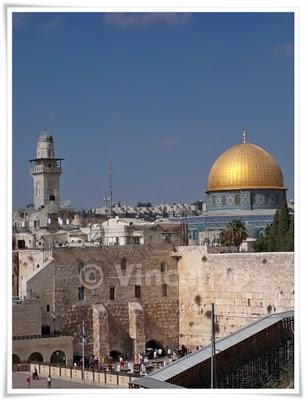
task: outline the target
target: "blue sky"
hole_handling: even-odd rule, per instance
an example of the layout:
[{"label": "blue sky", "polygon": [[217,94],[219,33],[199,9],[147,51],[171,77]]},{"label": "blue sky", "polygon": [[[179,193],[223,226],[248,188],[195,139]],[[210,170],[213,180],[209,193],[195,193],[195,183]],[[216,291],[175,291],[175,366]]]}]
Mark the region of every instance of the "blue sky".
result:
[{"label": "blue sky", "polygon": [[61,180],[61,200],[70,200],[77,209],[103,206],[107,188],[107,175],[108,161],[112,159],[114,176],[114,200],[126,204],[135,204],[139,201],[150,201],[154,203],[192,201],[202,199],[210,168],[218,155],[231,146],[240,142],[243,128],[248,128],[248,140],[264,148],[275,157],[282,169],[289,198],[293,198],[293,147],[294,143],[293,114],[293,14],[277,13],[111,14],[95,13],[19,13],[14,15],[13,26],[13,189],[14,207],[25,206],[32,202],[32,179],[28,171],[28,160],[35,156],[36,140],[45,127],[55,136],[56,156],[65,158]]}]

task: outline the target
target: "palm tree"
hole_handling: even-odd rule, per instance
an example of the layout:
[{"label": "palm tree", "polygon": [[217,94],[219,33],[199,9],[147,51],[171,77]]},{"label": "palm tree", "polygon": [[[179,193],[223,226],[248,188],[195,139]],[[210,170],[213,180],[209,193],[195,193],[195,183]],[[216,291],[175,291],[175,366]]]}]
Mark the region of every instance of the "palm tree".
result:
[{"label": "palm tree", "polygon": [[225,246],[240,246],[243,240],[247,239],[247,232],[245,227],[243,223],[239,220],[233,220],[227,224],[225,228],[221,231],[220,236],[220,240],[222,245]]}]

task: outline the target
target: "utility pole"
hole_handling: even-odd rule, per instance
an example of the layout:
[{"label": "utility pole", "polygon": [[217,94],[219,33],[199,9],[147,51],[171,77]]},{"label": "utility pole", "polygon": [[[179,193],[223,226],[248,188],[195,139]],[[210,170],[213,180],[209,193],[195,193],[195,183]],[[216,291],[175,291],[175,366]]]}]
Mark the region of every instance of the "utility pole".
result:
[{"label": "utility pole", "polygon": [[85,380],[85,323],[83,319],[82,324],[82,379]]},{"label": "utility pole", "polygon": [[211,388],[214,388],[215,370],[215,358],[214,360],[215,354],[215,318],[214,307],[214,303],[212,303],[211,306],[212,306],[211,313],[212,326],[211,337]]}]

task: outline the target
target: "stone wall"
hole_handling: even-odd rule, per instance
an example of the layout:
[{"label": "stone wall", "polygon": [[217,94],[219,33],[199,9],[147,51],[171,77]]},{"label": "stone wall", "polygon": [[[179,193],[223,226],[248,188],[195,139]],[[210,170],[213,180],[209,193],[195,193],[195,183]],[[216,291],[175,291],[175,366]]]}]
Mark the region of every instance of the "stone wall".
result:
[{"label": "stone wall", "polygon": [[242,253],[220,254],[208,254],[206,246],[178,247],[178,253],[174,253],[178,260],[179,283],[180,321],[180,344],[184,344],[188,348],[193,349],[199,345],[205,345],[210,342],[211,332],[211,303],[215,303],[217,338],[227,335],[250,323],[271,313],[285,311],[294,308],[294,253]]},{"label": "stone wall", "polygon": [[[179,324],[178,301],[178,281],[176,261],[170,256],[173,247],[169,245],[150,246],[130,245],[126,246],[105,246],[97,248],[71,248],[55,249],[53,253],[54,263],[54,272],[49,268],[41,271],[28,281],[27,287],[40,297],[43,307],[50,303],[55,322],[56,330],[73,337],[74,353],[79,356],[81,352],[80,340],[82,321],[85,320],[86,340],[86,354],[95,354],[101,357],[113,350],[130,354],[135,348],[134,340],[138,339],[137,349],[145,350],[145,342],[153,339],[159,341],[165,346],[178,348]],[[136,318],[136,339],[130,335],[131,321],[129,313],[129,305],[136,301],[143,310],[143,316]],[[136,297],[135,286],[140,286],[140,297]],[[93,336],[93,332],[100,332],[100,340]],[[110,296],[110,288],[114,288],[114,300]],[[101,330],[108,327],[109,331],[103,335]],[[80,297],[80,290],[84,290],[84,298]],[[108,317],[102,316],[105,310]],[[161,287],[166,284],[166,289]]]},{"label": "stone wall", "polygon": [[41,335],[41,308],[39,300],[26,300],[21,304],[13,304],[12,309],[12,336]]},{"label": "stone wall", "polygon": [[50,256],[50,252],[45,250],[21,250],[13,251],[13,271],[15,271],[16,281],[18,278],[18,286],[15,280],[16,286],[15,293],[20,297],[25,297],[27,293],[26,292],[26,283],[27,279],[40,269],[46,261]]}]

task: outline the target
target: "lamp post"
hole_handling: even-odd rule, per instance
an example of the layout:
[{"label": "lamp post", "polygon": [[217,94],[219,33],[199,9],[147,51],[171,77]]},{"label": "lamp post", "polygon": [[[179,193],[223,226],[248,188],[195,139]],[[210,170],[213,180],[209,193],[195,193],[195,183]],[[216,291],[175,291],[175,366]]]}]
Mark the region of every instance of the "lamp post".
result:
[{"label": "lamp post", "polygon": [[215,368],[214,364],[215,360],[214,361],[215,351],[215,320],[214,307],[214,303],[212,303],[211,306],[212,306],[211,313],[212,326],[211,339],[211,388],[214,388],[214,368]]},{"label": "lamp post", "polygon": [[85,380],[85,348],[85,323],[83,319],[82,324],[82,379]]}]

